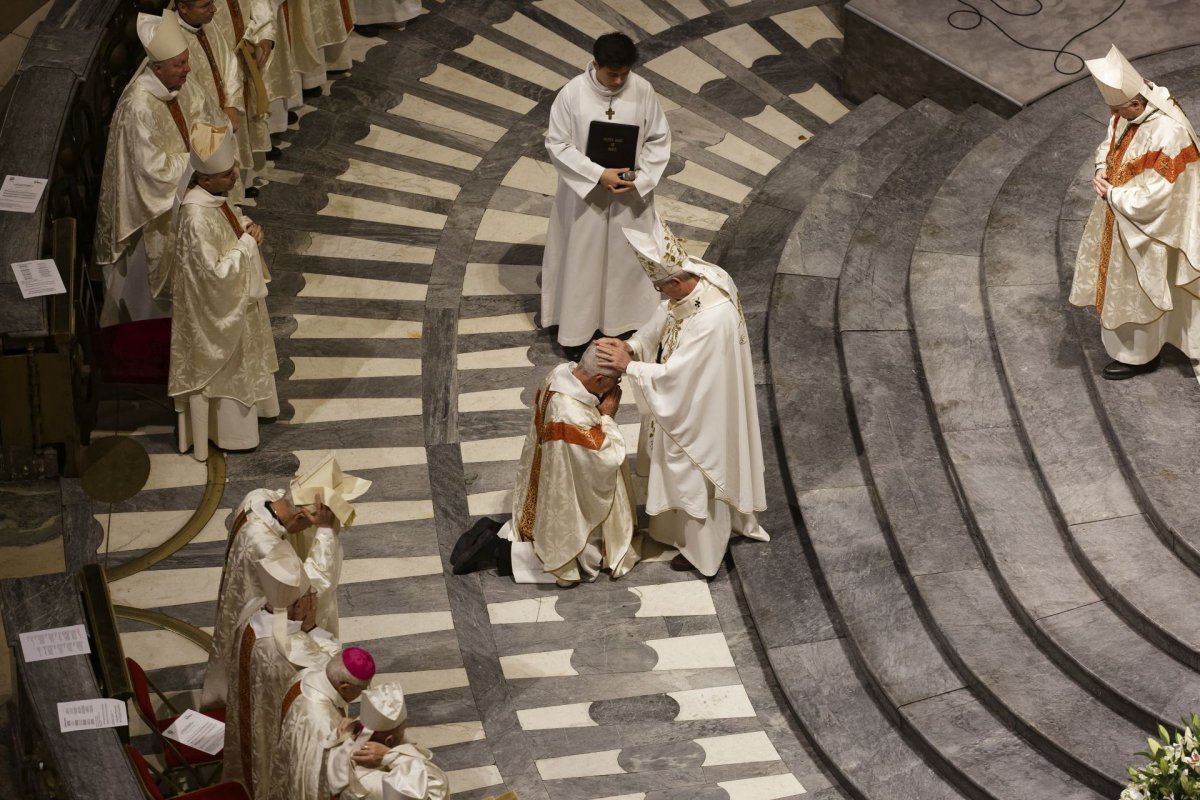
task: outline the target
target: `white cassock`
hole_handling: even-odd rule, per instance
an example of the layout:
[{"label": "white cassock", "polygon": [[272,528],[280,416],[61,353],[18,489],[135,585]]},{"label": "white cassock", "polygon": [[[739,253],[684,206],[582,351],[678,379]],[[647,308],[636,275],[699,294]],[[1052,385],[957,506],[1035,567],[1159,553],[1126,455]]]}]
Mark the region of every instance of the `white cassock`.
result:
[{"label": "white cassock", "polygon": [[289,18],[296,69],[301,73],[304,89],[314,88],[326,80],[326,71],[349,69],[351,65],[346,42],[355,22],[352,0],[307,0],[307,2],[291,5]]},{"label": "white cassock", "polygon": [[1110,357],[1127,364],[1143,364],[1155,358],[1164,343],[1171,343],[1193,359],[1200,358],[1200,227],[1200,170],[1197,136],[1164,87],[1158,86],[1143,93],[1149,102],[1144,113],[1130,122],[1116,115],[1094,158],[1096,169],[1108,168],[1111,189],[1107,201],[1097,198],[1080,243],[1070,301],[1073,305],[1098,308],[1104,345]]},{"label": "white cassock", "polygon": [[173,398],[178,418],[180,453],[193,447],[197,460],[207,459],[209,440],[226,450],[252,449],[259,444],[258,417],[277,417],[279,410],[274,374],[279,368],[266,304],[266,269],[256,241],[245,229],[251,221],[232,209],[227,200],[196,185],[187,192],[175,216],[168,258],[164,258],[162,294],[172,297],[173,309],[168,395]]},{"label": "white cassock", "polygon": [[[734,286],[725,271],[706,262],[692,264],[706,273],[691,294],[681,301],[663,300],[647,324],[628,341],[636,359],[626,368],[642,415],[642,441],[638,473],[648,472],[646,511],[650,516],[649,536],[677,549],[701,572],[710,577],[718,571],[732,531],[764,542],[770,538],[754,516],[766,507],[763,467],[752,359],[739,307],[720,286]],[[655,361],[661,347],[661,361]]]},{"label": "white cassock", "polygon": [[[649,232],[654,223],[653,193],[669,161],[671,136],[667,120],[648,81],[631,72],[625,85],[614,94],[597,81],[593,67],[571,80],[560,90],[552,105],[545,146],[558,175],[557,189],[551,213],[542,266],[541,326],[559,326],[558,343],[575,347],[590,341],[596,329],[613,336],[636,328],[646,321],[659,301],[621,230],[626,227]],[[604,168],[585,157],[589,128],[593,120],[640,126],[635,189],[616,195],[598,183]],[[613,115],[610,121],[606,113],[611,105]]]},{"label": "white cassock", "polygon": [[514,579],[520,582],[540,582],[538,572],[571,582],[593,577],[603,568],[611,569],[613,579],[625,575],[641,558],[633,540],[637,520],[629,482],[625,443],[619,427],[613,418],[599,413],[597,400],[572,373],[575,363],[560,364],[545,377],[535,397],[535,413],[523,447],[513,499],[513,517],[498,534],[513,541],[532,540],[536,559],[521,560],[514,547]]},{"label": "white cassock", "polygon": [[405,742],[388,750],[378,768],[368,768],[353,764],[351,754],[359,742],[355,737],[347,736],[339,744],[329,751],[327,766],[328,784],[332,797],[338,800],[384,800],[383,783],[386,778],[403,785],[407,791],[404,796],[420,800],[445,800],[451,797],[449,782],[445,773],[433,763],[430,751],[413,743]]},{"label": "white cassock", "polygon": [[256,563],[267,555],[280,539],[288,539],[304,559],[305,572],[318,595],[317,625],[336,637],[338,630],[336,591],[342,560],[342,547],[338,536],[331,528],[318,528],[308,544],[306,534],[295,536],[288,533],[268,509],[266,504],[282,498],[283,492],[259,489],[249,493],[234,514],[218,600],[212,645],[201,695],[201,709],[226,703],[228,670],[236,644],[235,632],[240,615],[250,599],[262,595],[255,569]]},{"label": "white cassock", "polygon": [[320,626],[304,633],[300,621],[289,621],[287,629],[288,657],[281,654],[272,634],[273,615],[261,605],[266,601],[260,597],[247,602],[247,610],[236,630],[237,652],[229,667],[226,712],[226,732],[221,780],[242,782],[253,799],[264,800],[268,793],[272,758],[280,725],[280,712],[283,696],[301,669],[310,667],[324,669],[326,662],[340,651],[340,643]]},{"label": "white cassock", "polygon": [[423,11],[421,0],[354,0],[355,14],[355,22],[359,25],[395,24],[405,22],[420,15]]},{"label": "white cassock", "polygon": [[138,320],[169,316],[169,306],[156,303],[150,293],[170,235],[172,209],[180,181],[189,161],[189,133],[192,121],[175,91],[168,91],[147,66],[133,76],[118,101],[109,128],[97,216],[94,249],[96,263],[104,266],[106,290],[100,325],[112,325],[125,319]]},{"label": "white cassock", "polygon": [[287,691],[281,708],[282,716],[278,741],[273,756],[268,800],[329,800],[330,796],[326,771],[329,748],[337,742],[337,727],[347,712],[347,705],[327,678],[323,667],[305,669]]}]

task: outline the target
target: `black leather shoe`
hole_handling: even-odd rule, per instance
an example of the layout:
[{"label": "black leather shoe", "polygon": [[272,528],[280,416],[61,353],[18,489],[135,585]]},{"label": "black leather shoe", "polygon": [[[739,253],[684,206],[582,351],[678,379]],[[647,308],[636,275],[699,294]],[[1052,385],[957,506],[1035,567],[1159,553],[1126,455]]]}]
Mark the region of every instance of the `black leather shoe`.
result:
[{"label": "black leather shoe", "polygon": [[259,187],[248,186],[244,188],[244,196],[249,199],[253,199],[258,197],[260,192]]},{"label": "black leather shoe", "polygon": [[355,32],[365,37],[374,37],[378,36],[380,29],[378,25],[355,25],[354,28]]},{"label": "black leather shoe", "polygon": [[299,123],[299,115],[294,110],[289,110],[287,113],[287,124],[291,125]]},{"label": "black leather shoe", "polygon": [[265,159],[272,161],[277,161],[282,159],[282,150],[277,146],[273,146],[270,150],[265,153]]},{"label": "black leather shoe", "polygon": [[322,94],[322,90],[321,86],[317,86],[310,88],[302,89],[302,96],[306,99],[310,99],[318,97]]},{"label": "black leather shoe", "polygon": [[1154,358],[1144,364],[1136,365],[1128,364],[1114,360],[1105,366],[1102,371],[1102,377],[1108,380],[1125,380],[1143,374],[1152,372],[1158,368],[1162,357],[1157,354]]}]

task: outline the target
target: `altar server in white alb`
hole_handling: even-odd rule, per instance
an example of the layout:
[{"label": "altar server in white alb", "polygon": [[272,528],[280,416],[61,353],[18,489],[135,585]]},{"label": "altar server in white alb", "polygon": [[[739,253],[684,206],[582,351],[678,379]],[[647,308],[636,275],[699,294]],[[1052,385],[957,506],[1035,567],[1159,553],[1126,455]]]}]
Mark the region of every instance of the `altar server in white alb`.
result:
[{"label": "altar server in white alb", "polygon": [[642,414],[642,440],[637,472],[647,475],[646,511],[650,516],[649,535],[657,541],[680,550],[676,569],[690,564],[708,577],[719,569],[732,532],[764,542],[770,538],[755,516],[765,508],[764,474],[751,352],[736,286],[728,274],[718,266],[689,255],[678,239],[658,220],[652,234],[630,229],[625,232],[654,288],[666,296],[646,324],[627,341],[601,339],[601,365],[623,370]]},{"label": "altar server in white alb", "polygon": [[594,579],[601,569],[609,568],[614,579],[626,574],[639,560],[638,544],[635,540],[636,512],[629,478],[624,437],[614,418],[620,401],[619,371],[599,366],[597,347],[591,344],[577,363],[560,364],[545,377],[536,393],[533,419],[523,447],[513,499],[513,517],[497,534],[513,542],[512,555],[513,578],[518,582],[557,582],[561,587],[573,586],[582,579]]},{"label": "altar server in white alb", "polygon": [[[552,106],[545,145],[559,177],[545,245],[542,273],[540,324],[544,327],[558,326],[557,340],[563,347],[576,348],[590,341],[596,331],[613,336],[635,329],[651,316],[658,297],[648,286],[621,231],[628,227],[650,233],[654,218],[654,191],[669,161],[671,136],[667,120],[649,82],[630,71],[638,59],[636,45],[622,33],[609,33],[598,38],[593,49],[594,61],[560,90]],[[589,131],[595,122],[638,126],[635,162],[606,169],[587,157]],[[619,177],[628,170],[637,170],[632,181]]]},{"label": "altar server in white alb", "polygon": [[105,294],[100,325],[162,317],[170,315],[170,305],[155,302],[150,287],[158,282],[157,273],[167,246],[177,189],[189,159],[190,117],[178,97],[190,71],[190,54],[174,12],[159,16],[138,14],[137,32],[148,58],[128,84],[119,99],[109,127],[94,239],[95,261],[104,268]]},{"label": "altar server in white alb", "polygon": [[194,172],[176,215],[156,297],[169,297],[173,305],[168,391],[178,415],[178,442],[180,453],[192,449],[196,460],[207,460],[209,441],[226,450],[252,449],[259,444],[258,419],[278,416],[279,407],[274,378],[278,365],[266,302],[268,273],[258,247],[264,236],[261,228],[231,207],[227,195],[237,182],[236,148],[231,129],[199,123],[192,127],[190,170]]},{"label": "altar server in white alb", "polygon": [[1159,365],[1161,347],[1169,342],[1193,360],[1200,358],[1200,162],[1196,131],[1168,90],[1144,80],[1113,45],[1106,57],[1086,62],[1113,116],[1096,154],[1093,186],[1098,198],[1084,230],[1077,257],[1070,300],[1075,306],[1094,306],[1100,315],[1102,344],[1113,359],[1102,371],[1104,379],[1119,380],[1150,372]]}]

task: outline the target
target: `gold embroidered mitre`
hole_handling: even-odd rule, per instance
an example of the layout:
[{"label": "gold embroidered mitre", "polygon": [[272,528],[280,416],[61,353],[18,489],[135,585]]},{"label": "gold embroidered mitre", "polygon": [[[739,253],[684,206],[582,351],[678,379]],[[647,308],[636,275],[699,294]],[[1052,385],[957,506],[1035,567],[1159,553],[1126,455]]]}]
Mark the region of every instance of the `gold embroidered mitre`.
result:
[{"label": "gold embroidered mitre", "polygon": [[684,270],[690,257],[683,247],[682,241],[673,234],[656,214],[653,232],[649,233],[630,228],[622,228],[623,232],[636,253],[639,262],[650,280],[655,283],[662,281]]}]

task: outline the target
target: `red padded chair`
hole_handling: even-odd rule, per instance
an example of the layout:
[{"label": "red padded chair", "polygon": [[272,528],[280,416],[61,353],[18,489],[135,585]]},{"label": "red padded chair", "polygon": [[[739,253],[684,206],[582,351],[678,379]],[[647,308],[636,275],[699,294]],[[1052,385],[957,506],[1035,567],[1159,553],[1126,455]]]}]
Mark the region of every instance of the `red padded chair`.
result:
[{"label": "red padded chair", "polygon": [[[167,738],[161,734],[171,726],[181,713],[149,680],[145,672],[136,661],[127,657],[126,661],[137,707],[146,724],[157,734],[164,751],[167,765],[169,769],[210,764],[221,760],[222,754],[211,755]],[[152,690],[170,711],[171,716],[158,718],[150,694]],[[202,712],[202,714],[224,722],[224,708]]]},{"label": "red padded chair", "polygon": [[[242,784],[231,781],[185,793],[178,793],[173,795],[174,800],[252,800]],[[158,779],[164,777],[153,769],[140,752],[131,745],[126,745],[126,752],[132,764],[139,775],[149,795],[152,800],[167,800],[158,785]]]}]

